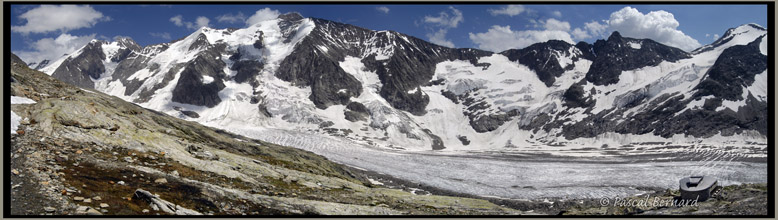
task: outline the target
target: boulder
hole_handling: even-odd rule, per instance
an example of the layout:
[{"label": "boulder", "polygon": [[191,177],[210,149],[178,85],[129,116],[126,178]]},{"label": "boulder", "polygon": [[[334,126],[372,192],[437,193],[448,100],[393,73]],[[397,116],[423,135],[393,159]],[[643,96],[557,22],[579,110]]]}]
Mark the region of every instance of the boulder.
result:
[{"label": "boulder", "polygon": [[182,207],[162,199],[154,195],[148,191],[141,189],[137,189],[133,195],[133,199],[137,199],[148,202],[152,209],[161,211],[169,214],[180,215],[203,215],[196,211]]}]

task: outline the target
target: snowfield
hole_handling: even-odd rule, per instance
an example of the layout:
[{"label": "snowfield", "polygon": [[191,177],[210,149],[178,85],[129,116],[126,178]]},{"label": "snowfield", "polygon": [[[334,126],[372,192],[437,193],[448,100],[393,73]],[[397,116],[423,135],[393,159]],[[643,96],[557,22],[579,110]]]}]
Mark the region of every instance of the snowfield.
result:
[{"label": "snowfield", "polygon": [[653,154],[635,162],[637,157],[605,158],[544,156],[539,152],[532,152],[524,157],[520,154],[508,154],[504,152],[488,152],[446,153],[393,151],[357,145],[347,140],[284,130],[243,127],[239,128],[224,128],[241,135],[277,144],[308,150],[342,164],[386,174],[411,181],[448,190],[477,195],[516,199],[569,198],[596,198],[634,195],[644,193],[646,188],[661,188],[676,189],[679,179],[692,175],[711,175],[717,177],[722,185],[726,185],[767,181],[767,164],[763,162],[748,162],[749,158],[765,157],[766,147],[761,145],[757,151],[731,150],[705,145],[674,146],[656,145],[647,145],[636,152]]}]

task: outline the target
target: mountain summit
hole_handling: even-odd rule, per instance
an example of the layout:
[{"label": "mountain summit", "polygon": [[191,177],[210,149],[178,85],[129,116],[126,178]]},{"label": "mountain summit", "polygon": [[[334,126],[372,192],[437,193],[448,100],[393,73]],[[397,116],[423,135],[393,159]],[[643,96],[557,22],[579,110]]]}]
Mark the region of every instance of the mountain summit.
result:
[{"label": "mountain summit", "polygon": [[86,88],[92,88],[170,115],[233,131],[254,127],[271,127],[325,134],[376,147],[410,150],[521,150],[516,147],[537,144],[630,144],[633,139],[668,142],[694,142],[717,135],[744,141],[763,141],[767,131],[767,108],[766,29],[750,24],[731,29],[719,40],[689,53],[651,40],[623,37],[616,31],[606,40],[572,45],[562,41],[550,41],[496,53],[474,49],[460,49],[443,47],[395,31],[377,31],[317,18],[307,18],[290,13],[240,29],[222,29],[202,28],[177,41],[141,47],[128,38],[113,42],[95,41],[41,70],[59,79]]}]

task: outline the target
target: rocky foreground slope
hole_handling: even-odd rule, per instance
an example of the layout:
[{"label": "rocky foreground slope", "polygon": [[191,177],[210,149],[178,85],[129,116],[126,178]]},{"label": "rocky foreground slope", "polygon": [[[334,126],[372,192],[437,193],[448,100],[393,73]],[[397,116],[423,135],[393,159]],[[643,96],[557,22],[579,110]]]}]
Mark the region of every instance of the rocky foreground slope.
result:
[{"label": "rocky foreground slope", "polygon": [[40,72],[30,69],[16,57],[11,66],[11,95],[14,100],[33,100],[20,104],[11,104],[11,111],[19,117],[19,125],[12,133],[10,138],[11,178],[11,215],[81,215],[86,214],[133,215],[154,214],[215,215],[311,214],[337,215],[452,214],[459,215],[482,214],[515,215],[523,212],[499,206],[481,199],[427,195],[415,195],[401,190],[372,185],[362,174],[307,151],[265,143],[179,119],[126,102],[119,98],[69,85]]}]

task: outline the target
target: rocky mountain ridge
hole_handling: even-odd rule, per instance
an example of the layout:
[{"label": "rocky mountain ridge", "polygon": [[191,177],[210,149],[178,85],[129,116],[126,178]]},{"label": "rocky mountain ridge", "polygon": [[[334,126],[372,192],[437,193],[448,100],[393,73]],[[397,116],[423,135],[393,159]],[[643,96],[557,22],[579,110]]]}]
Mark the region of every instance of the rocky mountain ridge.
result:
[{"label": "rocky mountain ridge", "polygon": [[411,150],[511,150],[518,146],[538,144],[590,144],[594,142],[630,144],[630,140],[695,142],[713,136],[735,136],[744,142],[765,141],[767,109],[766,29],[752,23],[731,29],[719,40],[690,53],[646,39],[632,39],[615,32],[607,39],[573,45],[562,41],[550,41],[496,53],[472,49],[454,49],[435,45],[417,38],[392,31],[374,31],[351,25],[290,13],[240,29],[201,29],[186,37],[169,43],[141,47],[128,39],[112,42],[94,41],[75,53],[43,69],[46,73],[70,83],[104,92],[177,117],[228,130],[256,126],[268,126],[329,135],[376,147]]}]

